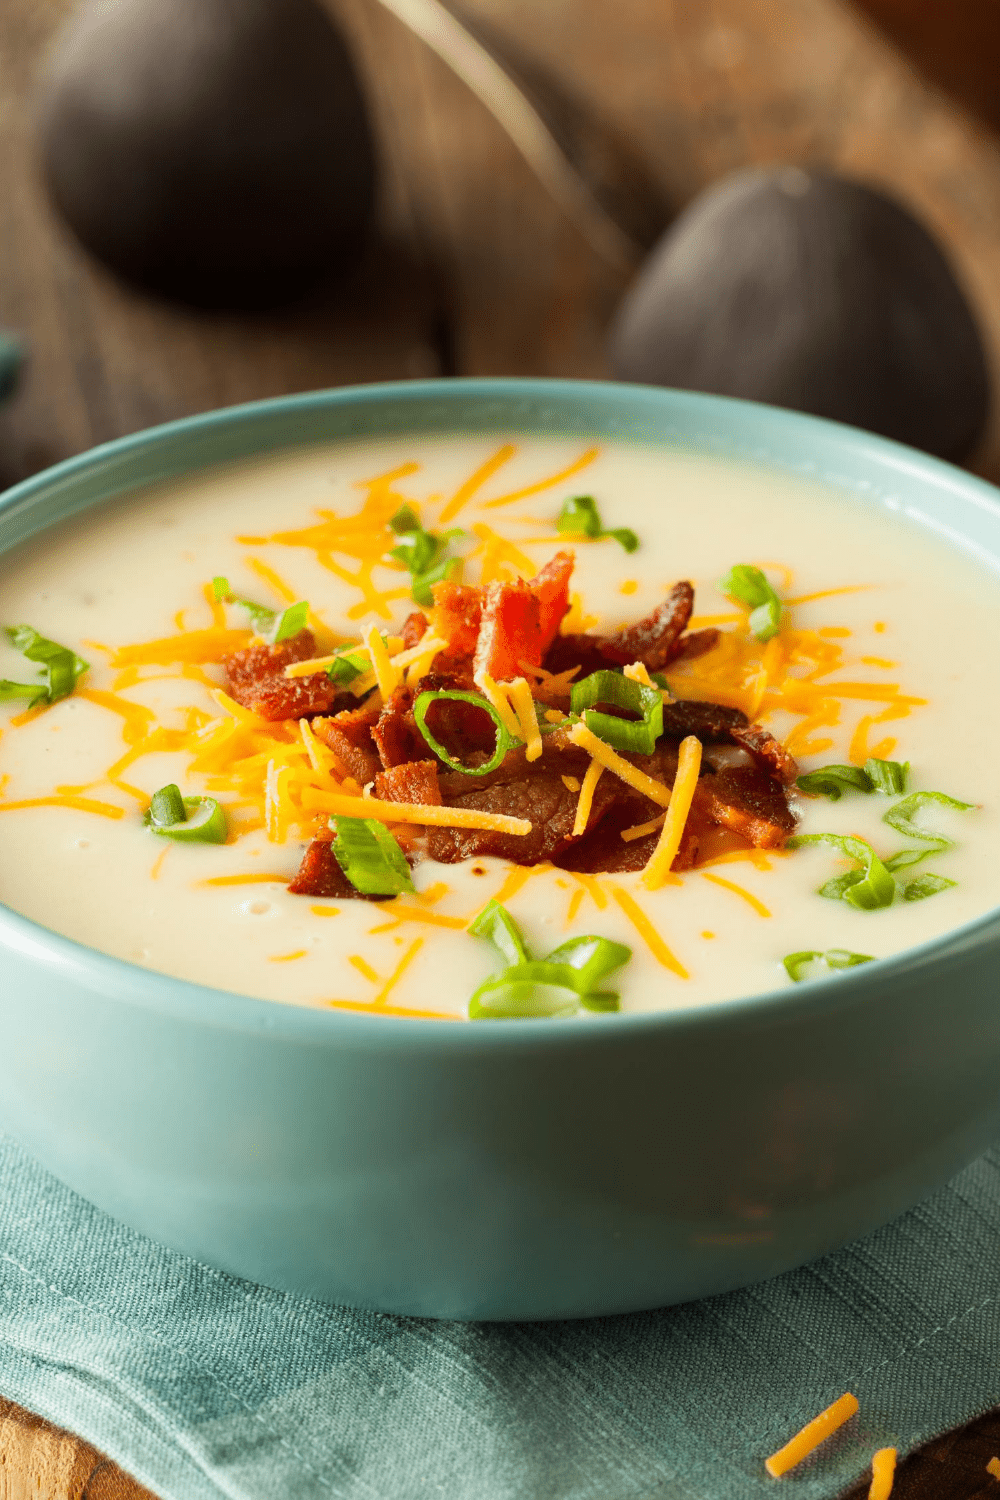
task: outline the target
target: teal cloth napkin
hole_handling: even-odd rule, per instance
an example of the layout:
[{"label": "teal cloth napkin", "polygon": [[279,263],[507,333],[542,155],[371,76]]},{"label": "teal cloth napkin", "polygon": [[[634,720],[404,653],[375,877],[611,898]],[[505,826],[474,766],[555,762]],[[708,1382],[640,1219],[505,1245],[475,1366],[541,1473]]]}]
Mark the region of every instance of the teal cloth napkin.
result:
[{"label": "teal cloth napkin", "polygon": [[0,1393],[89,1439],[166,1500],[611,1500],[749,1500],[777,1492],[762,1468],[764,1457],[846,1388],[859,1397],[861,1414],[781,1485],[781,1496],[813,1500],[837,1495],[863,1472],[878,1445],[909,1449],[1000,1402],[1000,1150],[988,1152],[944,1189],[877,1234],[801,1270],[747,1290],[672,1309],[590,1321],[515,1325],[440,1323],[336,1308],[277,1293],[218,1273],[133,1233],[85,1203],[0,1136]]}]

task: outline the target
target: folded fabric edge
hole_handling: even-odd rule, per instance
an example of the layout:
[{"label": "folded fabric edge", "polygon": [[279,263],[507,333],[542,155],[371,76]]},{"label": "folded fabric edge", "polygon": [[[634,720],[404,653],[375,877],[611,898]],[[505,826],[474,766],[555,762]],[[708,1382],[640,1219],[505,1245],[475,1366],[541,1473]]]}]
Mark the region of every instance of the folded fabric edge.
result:
[{"label": "folded fabric edge", "polygon": [[0,1388],[6,1398],[92,1445],[162,1500],[232,1500],[231,1496],[210,1478],[184,1446],[150,1427],[147,1414],[138,1412],[122,1391],[104,1391],[94,1385],[93,1377],[35,1356],[27,1356],[9,1345],[0,1345]]}]

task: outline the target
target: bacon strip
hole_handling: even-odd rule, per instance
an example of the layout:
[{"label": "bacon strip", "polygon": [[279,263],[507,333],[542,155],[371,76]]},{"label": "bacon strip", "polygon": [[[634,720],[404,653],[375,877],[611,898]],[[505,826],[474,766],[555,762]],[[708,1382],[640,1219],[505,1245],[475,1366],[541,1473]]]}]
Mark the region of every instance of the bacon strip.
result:
[{"label": "bacon strip", "polygon": [[232,654],[224,659],[229,693],[240,704],[267,721],[306,717],[328,713],[338,695],[338,691],[325,672],[302,678],[289,679],[284,677],[284,668],[294,662],[307,660],[315,655],[315,640],[311,631],[305,629],[294,636],[277,644],[257,644]]}]

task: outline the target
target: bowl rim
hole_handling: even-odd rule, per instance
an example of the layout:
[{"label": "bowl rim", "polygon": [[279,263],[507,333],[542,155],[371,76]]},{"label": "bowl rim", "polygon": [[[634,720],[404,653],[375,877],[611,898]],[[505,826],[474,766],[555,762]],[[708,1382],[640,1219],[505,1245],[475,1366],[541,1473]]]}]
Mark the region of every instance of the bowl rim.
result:
[{"label": "bowl rim", "polygon": [[[64,936],[0,903],[0,956],[11,950],[100,995],[218,1028],[265,1034],[291,1041],[344,1046],[444,1050],[497,1046],[501,1037],[507,1047],[600,1045],[651,1031],[675,1032],[745,1022],[755,1027],[853,1008],[875,986],[1000,938],[1000,904],[936,937],[840,974],[707,1003],[692,1003],[658,1011],[608,1013],[591,1025],[540,1024],[538,1019],[507,1020],[502,1026],[422,1025],[413,1018],[282,1003],[204,985],[137,965]],[[201,412],[127,434],[54,464],[0,493],[0,529],[11,510],[21,511],[57,486],[115,460],[214,428],[248,426],[273,415],[343,406],[358,408],[445,402],[471,395],[502,401],[550,397],[597,408],[629,398],[644,409],[676,411],[691,429],[699,412],[748,414],[771,432],[795,430],[834,440],[844,454],[859,453],[894,475],[920,477],[1000,516],[1000,491],[985,480],[900,443],[834,421],[742,399],[621,382],[518,377],[463,377],[374,383],[301,392]],[[336,438],[281,442],[263,450],[275,455]],[[679,446],[692,453],[713,451],[694,429]],[[236,456],[188,470],[190,474],[239,462]],[[77,514],[113,496],[95,496]],[[781,467],[774,454],[766,454],[773,467]],[[949,545],[962,540],[962,532],[954,532]]]}]

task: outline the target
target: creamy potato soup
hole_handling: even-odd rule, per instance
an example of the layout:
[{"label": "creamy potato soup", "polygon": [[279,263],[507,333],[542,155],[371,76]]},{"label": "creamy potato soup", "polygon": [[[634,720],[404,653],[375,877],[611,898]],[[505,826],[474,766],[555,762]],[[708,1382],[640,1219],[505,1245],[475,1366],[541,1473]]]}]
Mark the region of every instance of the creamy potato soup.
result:
[{"label": "creamy potato soup", "polygon": [[983,619],[999,592],[983,567],[895,517],[809,480],[654,448],[517,437],[417,438],[313,448],[173,482],[92,511],[3,557],[0,734],[0,899],[42,925],[139,966],[267,1000],[359,1012],[453,1019],[572,1014],[598,1025],[604,1012],[673,1009],[768,990],[898,952],[984,912],[996,903],[995,695],[984,694]]}]

